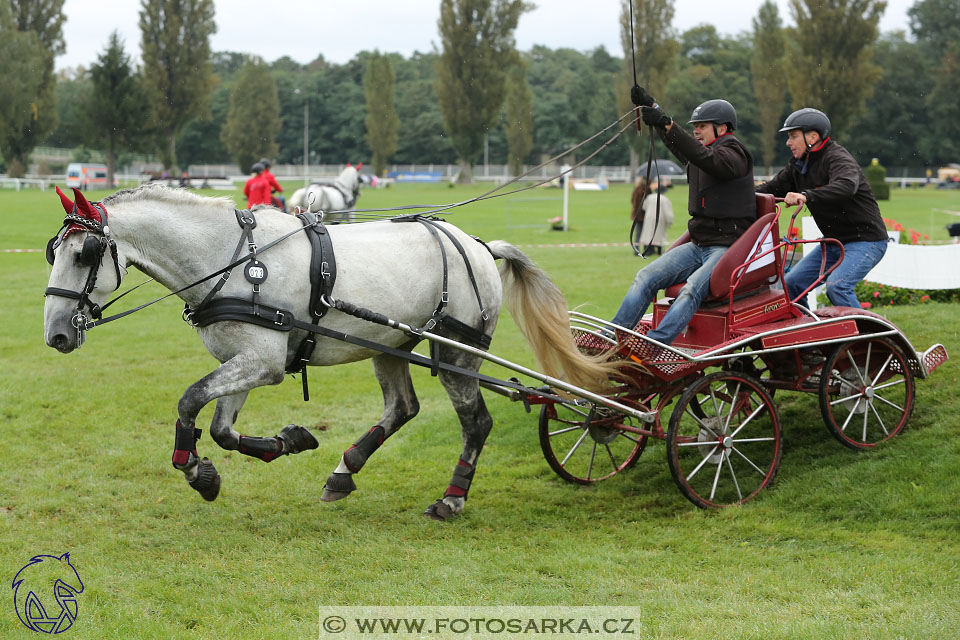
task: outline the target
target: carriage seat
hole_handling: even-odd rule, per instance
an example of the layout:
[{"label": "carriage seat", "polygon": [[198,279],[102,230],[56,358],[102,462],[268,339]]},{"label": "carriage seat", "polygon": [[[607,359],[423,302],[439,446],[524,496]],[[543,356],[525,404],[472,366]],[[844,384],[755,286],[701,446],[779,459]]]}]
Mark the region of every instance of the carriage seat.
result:
[{"label": "carriage seat", "polygon": [[[758,219],[734,242],[717,263],[711,276],[709,292],[703,302],[717,301],[729,297],[731,276],[737,268],[754,255],[761,244],[765,245],[761,252],[771,248],[779,241],[779,222],[775,200],[772,194],[757,193],[756,198]],[[781,253],[777,251],[759,260],[748,267],[749,271],[743,276],[737,288],[738,294],[751,292],[765,287],[777,277],[782,259]],[[666,296],[675,298],[686,282],[672,285],[664,290]],[[685,232],[667,250],[690,241],[689,232]]]}]

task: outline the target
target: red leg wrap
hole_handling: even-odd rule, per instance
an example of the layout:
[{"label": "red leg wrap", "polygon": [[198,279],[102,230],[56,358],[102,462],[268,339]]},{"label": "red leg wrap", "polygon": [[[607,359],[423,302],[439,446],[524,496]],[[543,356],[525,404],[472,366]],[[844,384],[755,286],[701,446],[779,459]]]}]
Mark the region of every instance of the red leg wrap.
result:
[{"label": "red leg wrap", "polygon": [[195,445],[196,442],[199,437],[199,430],[183,427],[178,419],[176,423],[176,430],[175,449],[172,458],[172,464],[176,467],[182,467],[188,463],[190,458],[191,452],[195,457],[199,458]]}]

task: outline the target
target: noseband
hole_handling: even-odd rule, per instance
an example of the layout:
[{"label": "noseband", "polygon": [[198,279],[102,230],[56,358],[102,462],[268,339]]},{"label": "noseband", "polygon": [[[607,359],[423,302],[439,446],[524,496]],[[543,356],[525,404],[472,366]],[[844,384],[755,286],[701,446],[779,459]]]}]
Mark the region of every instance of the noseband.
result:
[{"label": "noseband", "polygon": [[85,329],[88,319],[85,314],[85,309],[89,308],[90,316],[98,320],[101,316],[101,307],[90,300],[89,296],[95,287],[100,266],[108,246],[114,263],[117,279],[115,290],[120,287],[121,275],[116,242],[109,235],[109,227],[107,223],[107,211],[100,202],[89,203],[100,215],[102,223],[79,214],[76,203],[72,212],[66,215],[62,227],[47,243],[46,257],[49,264],[54,265],[55,251],[71,232],[84,230],[88,232],[83,244],[79,258],[80,264],[89,268],[85,285],[80,291],[76,291],[54,287],[47,287],[44,292],[44,296],[52,295],[78,300],[76,312],[72,319],[72,323],[80,333]]}]

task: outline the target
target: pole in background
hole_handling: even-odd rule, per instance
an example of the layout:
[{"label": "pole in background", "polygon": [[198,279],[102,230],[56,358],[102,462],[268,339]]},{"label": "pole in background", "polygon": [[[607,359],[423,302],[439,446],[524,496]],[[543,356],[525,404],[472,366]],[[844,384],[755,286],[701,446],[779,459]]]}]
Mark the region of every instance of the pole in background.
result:
[{"label": "pole in background", "polygon": [[[306,94],[304,94],[304,132],[303,136],[304,140],[303,163],[303,167],[304,187],[308,186],[309,182],[308,157],[308,133],[309,107]],[[294,95],[300,95],[302,91],[298,88],[293,90]]]},{"label": "pole in background", "polygon": [[569,184],[572,177],[572,171],[569,165],[564,164],[561,168],[562,171],[570,171],[567,173],[563,174],[563,231],[568,231],[568,213],[569,191]]}]

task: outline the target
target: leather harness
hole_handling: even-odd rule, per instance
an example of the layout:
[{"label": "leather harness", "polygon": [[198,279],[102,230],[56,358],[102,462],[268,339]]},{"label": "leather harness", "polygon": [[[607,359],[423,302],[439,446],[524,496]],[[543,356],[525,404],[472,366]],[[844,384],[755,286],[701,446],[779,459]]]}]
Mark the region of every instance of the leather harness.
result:
[{"label": "leather harness", "polygon": [[[311,291],[309,303],[310,322],[298,320],[290,310],[263,304],[259,298],[259,285],[266,280],[266,267],[257,260],[253,231],[256,226],[255,214],[250,210],[234,210],[242,234],[230,263],[235,263],[246,243],[252,257],[245,267],[245,276],[253,285],[253,299],[216,296],[229,278],[230,271],[225,271],[215,286],[195,308],[185,307],[183,318],[198,328],[228,320],[244,322],[279,331],[303,330],[308,333],[301,341],[286,369],[287,374],[301,373],[304,400],[309,400],[307,365],[316,346],[317,334],[407,359],[415,364],[429,367],[433,375],[442,370],[472,376],[488,382],[503,385],[503,381],[439,361],[438,343],[430,342],[431,357],[427,358],[406,350],[390,347],[323,327],[318,324],[330,308],[367,321],[396,328],[393,322],[384,315],[342,300],[335,300],[332,295],[337,271],[332,241],[327,229],[312,212],[297,214],[311,245],[310,281]],[[491,336],[485,331],[489,316],[484,306],[472,267],[462,244],[446,229],[433,220],[418,216],[395,218],[394,222],[418,222],[427,228],[438,243],[443,263],[443,285],[438,306],[423,327],[413,331],[415,338],[439,324],[486,349],[490,346]],[[438,230],[449,239],[463,259],[480,310],[481,324],[477,329],[450,316],[445,312],[449,301],[447,254]]]}]

